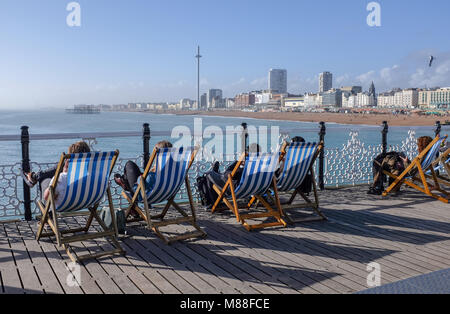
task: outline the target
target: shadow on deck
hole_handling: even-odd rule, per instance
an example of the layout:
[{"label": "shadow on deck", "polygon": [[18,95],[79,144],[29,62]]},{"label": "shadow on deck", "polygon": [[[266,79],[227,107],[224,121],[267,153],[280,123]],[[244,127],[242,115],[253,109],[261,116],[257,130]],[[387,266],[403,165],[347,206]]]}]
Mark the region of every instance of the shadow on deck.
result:
[{"label": "shadow on deck", "polygon": [[[67,255],[50,240],[35,241],[36,223],[19,222],[0,225],[0,293],[192,293],[196,294],[223,293],[351,293],[367,289],[368,264],[373,262],[380,263],[382,285],[439,270],[450,268],[450,212],[448,206],[406,189],[400,196],[385,199],[366,195],[366,187],[321,192],[321,209],[330,220],[326,222],[315,222],[249,233],[227,212],[214,215],[198,209],[199,223],[209,235],[206,239],[167,246],[153,234],[140,225],[130,226],[126,237],[120,239],[128,255],[89,261],[81,266],[80,286],[74,282]],[[98,252],[108,243],[99,241],[81,242],[77,247],[79,252]],[[78,225],[83,223],[84,218],[65,220],[68,225]]]}]

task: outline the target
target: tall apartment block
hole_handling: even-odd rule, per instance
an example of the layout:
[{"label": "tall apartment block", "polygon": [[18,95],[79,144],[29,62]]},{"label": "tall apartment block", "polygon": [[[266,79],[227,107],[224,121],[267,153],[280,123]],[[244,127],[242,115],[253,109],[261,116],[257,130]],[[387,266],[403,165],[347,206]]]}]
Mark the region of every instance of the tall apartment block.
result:
[{"label": "tall apartment block", "polygon": [[324,72],[320,74],[319,81],[319,92],[322,93],[328,91],[332,89],[332,84],[333,78],[332,73],[328,72]]},{"label": "tall apartment block", "polygon": [[276,93],[287,93],[287,70],[281,69],[270,69],[269,74],[268,83],[268,87],[269,91]]}]

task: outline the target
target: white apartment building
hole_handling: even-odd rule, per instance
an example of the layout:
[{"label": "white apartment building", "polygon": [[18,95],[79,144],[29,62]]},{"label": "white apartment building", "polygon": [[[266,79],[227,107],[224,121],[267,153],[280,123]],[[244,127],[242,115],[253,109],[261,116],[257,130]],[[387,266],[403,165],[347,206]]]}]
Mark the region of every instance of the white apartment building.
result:
[{"label": "white apartment building", "polygon": [[320,106],[322,102],[321,98],[319,94],[305,94],[304,97],[304,106],[307,107],[318,107]]},{"label": "white apartment building", "polygon": [[342,107],[345,108],[357,108],[373,106],[375,105],[375,100],[373,96],[365,92],[361,92],[356,94],[344,93],[342,95]]},{"label": "white apartment building", "polygon": [[227,98],[226,101],[226,108],[231,109],[229,108],[234,108],[235,106],[235,102],[234,98]]},{"label": "white apartment building", "polygon": [[189,109],[193,107],[195,101],[185,98],[181,100],[180,101],[177,107],[177,108],[181,110],[185,109]]},{"label": "white apartment building", "polygon": [[450,86],[445,88],[438,88],[426,90],[420,90],[418,93],[418,105],[423,108],[427,109],[446,108],[450,108]]},{"label": "white apartment building", "polygon": [[284,107],[288,109],[303,108],[305,107],[305,104],[304,97],[287,97],[289,98],[284,98],[283,101]]},{"label": "white apartment building", "polygon": [[272,93],[268,92],[263,92],[261,93],[256,93],[255,96],[255,104],[268,104],[270,101],[272,97]]},{"label": "white apartment building", "polygon": [[391,108],[417,108],[419,103],[419,93],[417,89],[406,89],[404,90],[397,90],[386,93],[380,94],[378,97],[378,107]]}]

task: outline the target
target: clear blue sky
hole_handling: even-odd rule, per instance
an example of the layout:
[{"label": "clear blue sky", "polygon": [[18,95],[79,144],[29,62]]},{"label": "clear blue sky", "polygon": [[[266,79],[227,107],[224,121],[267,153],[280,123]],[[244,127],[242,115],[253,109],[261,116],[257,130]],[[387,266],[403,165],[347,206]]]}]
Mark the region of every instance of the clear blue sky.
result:
[{"label": "clear blue sky", "polygon": [[[272,67],[286,68],[288,72],[289,92],[317,91],[317,74],[325,70],[333,72],[335,79],[334,85],[361,84],[366,88],[372,79],[380,90],[396,87],[421,87],[435,85],[450,86],[450,55],[449,24],[450,0],[381,0],[382,27],[372,28],[366,24],[368,0],[277,0],[178,0],[164,1],[142,0],[77,0],[81,7],[81,28],[69,28],[66,23],[68,0],[1,0],[0,5],[0,108],[59,106],[70,106],[76,103],[122,103],[142,101],[177,101],[183,97],[196,98],[196,71],[195,54],[197,44],[202,46],[202,91],[211,88],[222,88],[227,97],[246,90],[266,88],[268,70]],[[437,57],[435,67],[428,70],[426,63],[430,53]]]}]

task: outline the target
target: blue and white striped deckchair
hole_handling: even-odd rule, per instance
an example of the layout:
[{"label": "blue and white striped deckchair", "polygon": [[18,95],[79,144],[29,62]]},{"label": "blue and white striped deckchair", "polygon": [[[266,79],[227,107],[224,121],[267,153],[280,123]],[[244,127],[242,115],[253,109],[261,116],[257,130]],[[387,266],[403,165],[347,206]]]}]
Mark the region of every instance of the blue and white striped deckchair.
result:
[{"label": "blue and white striped deckchair", "polygon": [[[215,185],[213,187],[219,196],[212,209],[213,214],[222,201],[236,216],[238,222],[241,222],[248,231],[275,226],[287,226],[286,222],[281,217],[281,212],[275,180],[275,172],[278,166],[279,153],[271,154],[250,154],[248,155],[244,153],[238,161],[234,169],[230,175],[224,187],[221,188]],[[241,214],[238,210],[243,209],[249,210],[254,200],[258,200],[265,208],[267,212],[261,213],[262,212],[255,213]],[[272,187],[274,191],[276,210],[271,207],[267,201],[263,198],[263,194],[267,192]],[[276,220],[275,222],[261,223],[250,225],[246,220],[260,218],[267,218],[272,217]],[[239,183],[234,187],[235,176],[241,166],[245,162]],[[244,207],[240,207],[237,200],[248,198],[249,196],[253,199]],[[231,203],[227,198],[227,192],[231,192]]]},{"label": "blue and white striped deckchair", "polygon": [[[126,211],[127,222],[145,221],[150,229],[154,231],[160,238],[168,244],[176,241],[206,236],[206,233],[197,225],[195,210],[188,174],[190,168],[198,152],[198,148],[155,148],[152,154],[144,172],[139,181],[138,187],[133,196],[123,192],[122,195],[129,201],[130,205]],[[182,223],[188,223],[194,227],[196,231],[170,237],[165,236],[159,228],[162,227]],[[191,212],[190,216],[174,201],[184,182],[188,196]],[[155,182],[153,188],[147,190],[145,183],[147,177],[152,169],[154,164]],[[182,216],[181,218],[165,219],[166,214],[171,206],[175,208]],[[150,209],[155,205],[165,203],[163,210],[159,215],[151,216]],[[133,208],[139,214],[140,218],[136,219],[128,219]],[[139,207],[139,203],[143,203],[143,208]],[[152,221],[157,219],[161,221]]]},{"label": "blue and white striped deckchair", "polygon": [[[405,184],[413,188],[445,203],[449,202],[450,194],[442,189],[437,179],[436,173],[433,167],[433,163],[437,158],[439,150],[443,143],[447,140],[447,136],[440,138],[438,135],[420,155],[415,158],[407,169],[399,176],[394,175],[387,171],[383,171],[383,173],[396,180],[383,192],[383,196],[387,196],[391,192],[403,184]],[[427,178],[426,171],[431,171],[434,182],[434,185],[428,183],[426,179]],[[434,190],[438,191],[445,195],[445,197],[431,192]],[[422,186],[416,185],[417,180]],[[411,173],[415,174],[411,177]]]},{"label": "blue and white striped deckchair", "polygon": [[[282,164],[281,171],[277,178],[277,187],[279,192],[293,193],[286,204],[282,203],[282,212],[290,223],[305,222],[310,221],[325,220],[326,218],[319,209],[319,203],[314,172],[314,165],[315,161],[323,147],[322,145],[315,143],[289,143],[285,142],[281,151],[281,160]],[[317,215],[317,217],[311,217],[300,219],[295,219],[286,212],[286,209],[299,208],[304,208],[311,207]],[[315,200],[311,201],[300,189],[300,188],[308,174],[311,178]],[[298,193],[307,203],[301,204],[293,204]]]},{"label": "blue and white striped deckchair", "polygon": [[[49,198],[45,205],[39,200],[37,203],[42,213],[41,223],[38,230],[37,236],[37,240],[43,237],[55,236],[59,245],[64,247],[73,262],[80,261],[91,258],[96,258],[107,255],[118,254],[123,254],[125,253],[116,239],[117,233],[117,228],[115,220],[115,213],[111,197],[109,182],[109,178],[119,154],[118,150],[113,152],[100,152],[80,154],[63,154],[58,165],[54,179],[49,188],[50,194]],[[107,237],[116,249],[96,254],[89,254],[78,257],[72,253],[69,243],[99,238]],[[58,217],[67,217],[86,209],[90,210],[86,226],[82,228],[65,230],[60,230],[58,223]],[[110,230],[99,217],[97,211],[98,207],[106,194],[113,223],[113,230]],[[55,197],[55,189],[57,188],[59,179],[67,163],[67,177],[64,195],[57,196],[63,201],[57,203]],[[99,224],[104,231],[91,234],[87,234],[94,218]],[[44,227],[47,223],[53,232],[43,233]],[[86,233],[82,235],[62,236],[65,234],[74,234],[80,232]]]}]

